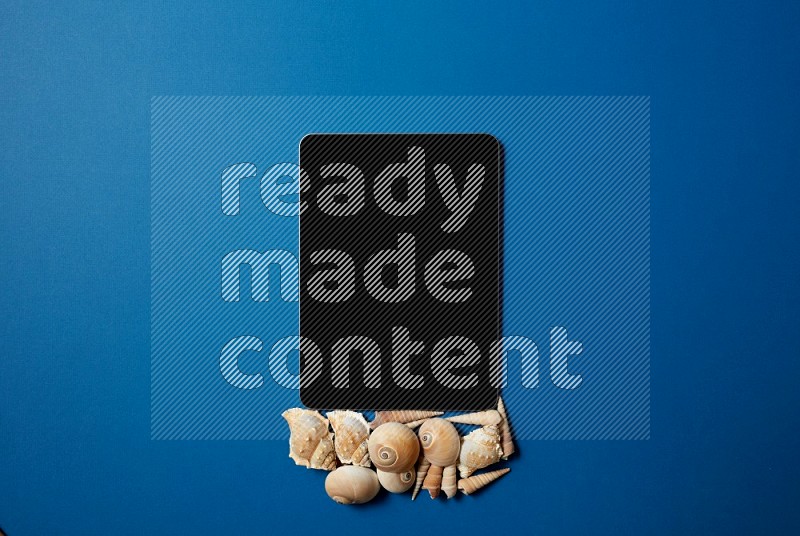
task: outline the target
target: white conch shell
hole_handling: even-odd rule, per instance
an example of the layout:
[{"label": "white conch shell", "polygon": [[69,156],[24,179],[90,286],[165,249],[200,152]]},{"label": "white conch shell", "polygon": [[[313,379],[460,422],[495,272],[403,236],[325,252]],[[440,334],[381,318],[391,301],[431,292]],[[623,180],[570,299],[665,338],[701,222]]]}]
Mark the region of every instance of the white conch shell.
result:
[{"label": "white conch shell", "polygon": [[420,450],[419,442],[415,433],[405,425],[397,422],[389,422],[381,425],[373,431],[368,441],[368,447],[370,458],[376,469],[388,472],[401,473],[411,469],[418,459]]},{"label": "white conch shell", "polygon": [[503,459],[507,459],[515,452],[515,448],[510,424],[502,397],[498,397],[498,404],[497,410],[503,419],[500,425],[501,441],[503,454]]},{"label": "white conch shell", "polygon": [[458,485],[458,489],[461,489],[464,494],[469,495],[482,488],[506,474],[510,471],[510,467],[498,470],[484,473],[459,480]]},{"label": "white conch shell", "polygon": [[377,472],[378,480],[383,488],[392,493],[403,493],[409,490],[414,485],[416,478],[416,470],[413,468],[401,473],[390,473],[379,470]]},{"label": "white conch shell", "polygon": [[382,424],[389,422],[410,423],[421,420],[442,415],[443,412],[408,410],[396,410],[394,411],[376,411],[374,420],[370,423],[371,428],[375,429]]},{"label": "white conch shell", "polygon": [[441,466],[431,465],[424,480],[422,488],[429,491],[431,499],[437,498],[441,488],[443,472],[443,468]]},{"label": "white conch shell", "polygon": [[422,488],[425,479],[428,471],[431,465],[431,463],[422,456],[417,467],[417,473],[415,486],[412,495],[412,500],[414,500]]},{"label": "white conch shell", "polygon": [[362,414],[351,411],[332,411],[327,413],[327,417],[334,432],[334,441],[335,451],[339,461],[346,464],[350,463],[366,467],[370,467],[370,462],[368,448],[369,426]]},{"label": "white conch shell", "polygon": [[460,452],[458,469],[462,478],[470,476],[474,471],[488,466],[499,461],[502,454],[500,443],[499,431],[496,425],[482,427],[475,430],[462,439],[461,452]]},{"label": "white conch shell", "polygon": [[326,493],[336,502],[342,504],[361,504],[372,500],[377,494],[380,488],[378,477],[374,471],[363,467],[346,465],[338,468],[327,476],[325,482]]},{"label": "white conch shell", "polygon": [[449,499],[455,496],[457,491],[456,465],[451,465],[444,468],[441,486],[442,491],[446,494],[447,498]]},{"label": "white conch shell", "polygon": [[451,422],[455,423],[486,426],[491,425],[497,425],[501,423],[502,417],[497,410],[488,410],[479,412],[452,416],[445,419]]},{"label": "white conch shell", "polygon": [[460,441],[460,437],[454,425],[450,422],[441,418],[434,418],[426,421],[420,428],[418,433],[425,458],[431,462],[431,464],[446,467],[455,463],[459,460]]},{"label": "white conch shell", "polygon": [[299,408],[292,408],[284,412],[282,416],[287,422],[291,430],[289,455],[297,465],[301,465],[307,468],[320,469],[331,471],[335,468],[336,464],[333,441],[333,436],[328,429],[328,420],[321,416],[318,412]]}]

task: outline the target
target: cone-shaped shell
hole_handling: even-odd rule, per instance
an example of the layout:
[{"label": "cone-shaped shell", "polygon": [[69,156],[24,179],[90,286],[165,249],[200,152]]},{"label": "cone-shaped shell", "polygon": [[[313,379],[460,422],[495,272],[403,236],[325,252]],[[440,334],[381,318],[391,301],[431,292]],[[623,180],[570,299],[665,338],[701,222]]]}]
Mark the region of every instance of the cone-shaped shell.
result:
[{"label": "cone-shaped shell", "polygon": [[509,472],[510,472],[510,468],[505,468],[499,470],[488,472],[462,479],[458,481],[458,489],[461,489],[463,493],[469,495],[493,482]]},{"label": "cone-shaped shell", "polygon": [[441,488],[443,472],[443,468],[441,466],[431,465],[425,478],[423,484],[423,489],[428,490],[431,498],[434,499],[438,497]]},{"label": "cone-shaped shell", "polygon": [[508,459],[515,451],[515,447],[510,424],[502,397],[498,397],[498,407],[497,409],[502,418],[500,426],[501,440],[501,446],[503,453],[503,459]]},{"label": "cone-shaped shell", "polygon": [[459,458],[460,444],[460,437],[454,425],[450,422],[441,418],[432,418],[423,423],[419,429],[418,433],[425,458],[435,465],[446,467],[457,462]]},{"label": "cone-shaped shell", "polygon": [[333,436],[328,429],[328,420],[321,416],[318,412],[299,408],[293,408],[285,411],[282,415],[290,427],[290,451],[289,456],[299,465],[315,469],[331,470],[335,469],[336,463],[333,441]]},{"label": "cone-shaped shell", "polygon": [[379,411],[375,412],[375,418],[370,424],[371,428],[375,429],[382,424],[389,422],[408,423],[429,418],[438,416],[443,414],[443,412],[408,410],[397,410],[395,411]]},{"label": "cone-shaped shell", "polygon": [[456,465],[451,465],[444,468],[441,487],[442,491],[446,494],[447,498],[449,499],[455,496],[457,492],[457,488]]},{"label": "cone-shaped shell", "polygon": [[360,466],[341,466],[326,477],[325,484],[326,493],[336,502],[342,504],[361,504],[372,500],[377,494],[380,488],[378,477],[374,471]]},{"label": "cone-shaped shell", "polygon": [[447,418],[448,421],[455,423],[485,426],[501,424],[502,418],[500,414],[497,410],[487,410],[482,412],[471,413],[453,416]]},{"label": "cone-shaped shell", "polygon": [[488,466],[499,461],[502,454],[500,443],[499,432],[497,426],[486,426],[475,430],[462,439],[461,451],[459,457],[459,464],[458,468],[462,478],[470,476],[474,471]]},{"label": "cone-shaped shell", "polygon": [[417,469],[416,475],[416,481],[413,493],[412,494],[412,501],[416,498],[423,485],[424,480],[431,465],[429,461],[422,457],[419,462]]},{"label": "cone-shaped shell", "polygon": [[390,422],[381,425],[373,431],[368,441],[368,449],[371,460],[377,469],[388,472],[401,473],[411,469],[418,459],[420,450],[419,442],[415,433],[405,425],[395,422]]},{"label": "cone-shaped shell", "polygon": [[415,428],[419,426],[428,420],[430,419],[426,418],[425,419],[421,419],[407,423],[404,424],[410,428]]},{"label": "cone-shaped shell", "polygon": [[413,468],[401,473],[390,473],[379,470],[376,472],[380,483],[383,488],[392,493],[403,493],[407,491],[415,484],[416,478],[416,470]]},{"label": "cone-shaped shell", "polygon": [[327,413],[327,417],[334,432],[334,444],[337,457],[342,463],[358,465],[369,467],[370,463],[368,449],[368,440],[370,429],[366,420],[360,413],[349,411],[332,411]]}]

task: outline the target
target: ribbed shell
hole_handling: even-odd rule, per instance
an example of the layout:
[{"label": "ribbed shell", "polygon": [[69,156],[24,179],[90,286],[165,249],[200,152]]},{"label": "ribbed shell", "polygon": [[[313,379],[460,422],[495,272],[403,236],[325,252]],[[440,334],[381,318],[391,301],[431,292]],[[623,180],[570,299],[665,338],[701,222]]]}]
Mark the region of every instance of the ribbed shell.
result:
[{"label": "ribbed shell", "polygon": [[515,451],[511,427],[502,397],[498,397],[498,405],[497,412],[502,416],[502,421],[500,425],[501,441],[501,446],[503,453],[503,459],[508,459]]},{"label": "ribbed shell", "polygon": [[370,466],[368,447],[368,440],[370,429],[366,419],[359,413],[351,411],[332,411],[327,413],[327,417],[334,432],[334,442],[336,454],[340,462],[346,464],[350,463],[366,467]]},{"label": "ribbed shell", "polygon": [[444,468],[441,486],[442,491],[446,494],[447,498],[449,499],[455,496],[457,492],[457,488],[456,465],[451,465]]},{"label": "ribbed shell", "polygon": [[498,470],[484,473],[459,480],[458,485],[458,489],[461,489],[463,493],[468,495],[486,486],[511,471],[510,468],[505,468]]},{"label": "ribbed shell", "polygon": [[500,413],[496,410],[488,410],[484,411],[453,416],[446,419],[447,420],[454,423],[477,425],[483,426],[496,425],[500,424],[502,420]]},{"label": "ribbed shell", "polygon": [[336,459],[334,451],[333,436],[328,429],[328,420],[323,417],[318,412],[299,408],[293,408],[285,411],[282,415],[289,425],[291,433],[290,438],[290,450],[289,457],[293,459],[297,465],[305,466],[306,468],[321,469],[331,471],[336,467]]},{"label": "ribbed shell", "polygon": [[375,429],[382,424],[389,422],[409,423],[441,415],[444,413],[442,412],[408,410],[395,410],[393,411],[376,411],[374,420],[370,424],[371,428]]},{"label": "ribbed shell", "polygon": [[420,460],[417,468],[417,472],[416,481],[412,495],[412,500],[414,500],[422,488],[424,480],[431,465],[431,463],[423,457]]},{"label": "ribbed shell", "polygon": [[443,470],[441,466],[432,465],[429,469],[423,483],[423,489],[428,490],[430,495],[431,499],[437,498],[441,489]]},{"label": "ribbed shell", "polygon": [[462,439],[461,449],[458,468],[462,478],[469,477],[474,471],[488,466],[499,461],[502,454],[500,443],[499,431],[497,426],[486,426],[475,430]]}]

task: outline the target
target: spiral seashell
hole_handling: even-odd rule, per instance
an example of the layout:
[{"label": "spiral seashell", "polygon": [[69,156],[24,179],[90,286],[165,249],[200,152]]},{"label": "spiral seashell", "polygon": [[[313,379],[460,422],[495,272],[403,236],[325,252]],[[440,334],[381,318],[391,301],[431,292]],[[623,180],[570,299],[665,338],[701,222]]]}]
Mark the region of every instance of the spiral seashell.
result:
[{"label": "spiral seashell", "polygon": [[422,488],[429,491],[431,499],[437,498],[441,489],[443,470],[442,466],[431,465],[424,480]]},{"label": "spiral seashell", "polygon": [[458,468],[462,478],[470,476],[474,471],[488,466],[499,461],[502,454],[500,443],[499,431],[496,425],[482,427],[475,430],[462,439],[461,449],[459,457],[459,464]]},{"label": "spiral seashell", "polygon": [[368,440],[370,429],[366,420],[360,413],[349,411],[332,411],[327,413],[327,417],[334,432],[334,441],[335,451],[339,461],[346,464],[350,463],[366,467],[370,466],[368,447]]},{"label": "spiral seashell", "polygon": [[412,500],[416,500],[415,499],[421,489],[423,485],[424,480],[431,465],[429,461],[423,457],[422,457],[419,462],[417,469],[417,473],[415,486],[412,495]]},{"label": "spiral seashell", "polygon": [[332,472],[326,477],[325,484],[326,493],[336,502],[342,504],[362,504],[371,500],[378,494],[380,487],[378,477],[374,471],[363,467],[346,465],[340,467]]},{"label": "spiral seashell", "polygon": [[328,420],[315,411],[298,408],[292,408],[284,412],[282,416],[287,422],[290,428],[290,450],[289,457],[293,459],[297,465],[305,466],[306,468],[321,469],[331,471],[336,467],[336,459],[334,451],[333,436],[328,429]]},{"label": "spiral seashell", "polygon": [[397,410],[393,411],[375,411],[375,417],[370,424],[371,429],[375,429],[382,424],[390,422],[408,423],[442,415],[443,412],[408,410]]},{"label": "spiral seashell", "polygon": [[387,472],[402,473],[412,468],[419,456],[419,442],[415,433],[405,425],[395,422],[390,422],[381,425],[373,431],[368,441],[368,449],[371,460],[377,469]]},{"label": "spiral seashell", "polygon": [[453,416],[446,418],[449,422],[463,424],[486,426],[491,425],[499,425],[503,418],[497,410],[487,410],[484,411]]},{"label": "spiral seashell", "polygon": [[449,499],[455,496],[457,492],[457,488],[456,465],[451,465],[444,468],[441,486],[442,491],[446,494],[447,498]]},{"label": "spiral seashell", "polygon": [[446,467],[457,462],[459,458],[460,445],[460,437],[454,425],[450,422],[441,418],[432,418],[423,423],[418,432],[418,433],[425,458],[430,461],[432,465],[437,465],[442,467]]},{"label": "spiral seashell", "polygon": [[502,421],[500,425],[502,455],[503,459],[508,459],[515,451],[515,445],[514,445],[510,422],[507,415],[502,397],[498,396],[498,403],[497,412],[502,416]]},{"label": "spiral seashell", "polygon": [[493,482],[509,472],[510,472],[510,467],[498,470],[488,472],[462,479],[458,481],[458,487],[464,494],[469,495]]},{"label": "spiral seashell", "polygon": [[391,473],[378,470],[377,472],[378,480],[383,488],[392,493],[403,493],[409,490],[414,485],[416,478],[416,472],[414,468],[412,468],[401,473]]}]

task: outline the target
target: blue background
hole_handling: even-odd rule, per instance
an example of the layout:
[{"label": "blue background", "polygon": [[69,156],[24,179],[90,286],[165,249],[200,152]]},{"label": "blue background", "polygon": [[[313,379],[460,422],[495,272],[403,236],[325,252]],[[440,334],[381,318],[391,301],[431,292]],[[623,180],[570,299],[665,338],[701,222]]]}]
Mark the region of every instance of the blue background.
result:
[{"label": "blue background", "polygon": [[[798,312],[800,161],[798,74],[800,3],[666,2],[660,7],[620,2],[558,2],[476,7],[459,4],[248,4],[211,7],[141,2],[118,5],[91,2],[65,8],[34,2],[4,2],[0,9],[0,137],[3,353],[0,374],[0,524],[9,534],[208,533],[308,533],[334,528],[399,533],[439,525],[488,533],[507,531],[633,533],[796,531],[800,527],[798,450],[800,316]],[[324,475],[285,464],[286,446],[283,442],[158,442],[149,440],[149,100],[158,94],[651,94],[652,275],[651,440],[634,442],[523,442],[511,476],[480,496],[448,502],[389,497],[363,509],[344,509],[319,496]]]}]

